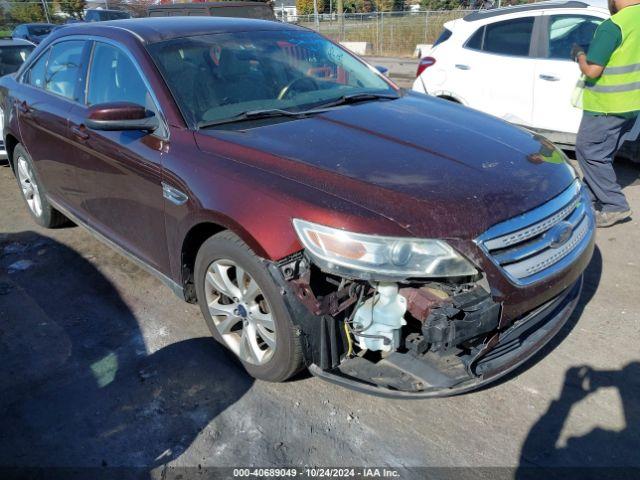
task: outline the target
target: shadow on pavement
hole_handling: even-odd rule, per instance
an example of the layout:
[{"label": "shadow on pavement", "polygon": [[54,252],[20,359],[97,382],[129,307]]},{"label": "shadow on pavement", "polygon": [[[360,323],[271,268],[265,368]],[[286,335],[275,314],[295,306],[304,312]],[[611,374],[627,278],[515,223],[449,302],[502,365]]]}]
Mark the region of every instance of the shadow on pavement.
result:
[{"label": "shadow on pavement", "polygon": [[620,160],[616,159],[614,166],[618,181],[623,188],[629,186],[640,185],[640,158],[634,162],[624,159]]},{"label": "shadow on pavement", "polygon": [[[637,478],[640,471],[640,458],[637,453],[640,443],[640,362],[631,362],[620,370],[595,370],[588,366],[571,367],[566,373],[565,381],[560,397],[552,402],[548,409],[531,429],[522,447],[520,466],[516,478],[521,479],[546,478],[612,479]],[[620,431],[610,430],[596,427],[583,436],[571,437],[562,445],[558,445],[563,427],[571,411],[572,407],[600,389],[614,387],[620,395],[624,415],[625,427]]]},{"label": "shadow on pavement", "polygon": [[135,317],[112,284],[89,262],[72,249],[32,231],[0,236],[0,348],[0,467],[142,467],[146,471],[177,458],[215,417],[239,399],[252,385],[252,380],[223,348],[217,347],[210,338],[197,338],[175,343],[149,354]]}]

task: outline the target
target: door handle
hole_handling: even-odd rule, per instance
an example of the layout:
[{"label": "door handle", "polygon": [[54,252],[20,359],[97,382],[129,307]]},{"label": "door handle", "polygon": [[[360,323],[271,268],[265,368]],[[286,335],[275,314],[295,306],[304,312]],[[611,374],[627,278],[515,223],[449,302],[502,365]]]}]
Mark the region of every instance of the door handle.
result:
[{"label": "door handle", "polygon": [[86,140],[90,137],[89,133],[86,130],[86,126],[85,128],[83,124],[79,126],[72,126],[71,128],[71,132],[77,137],[82,140]]},{"label": "door handle", "polygon": [[546,81],[559,81],[560,79],[561,78],[552,75],[542,74],[541,75],[540,73],[539,78]]},{"label": "door handle", "polygon": [[471,68],[467,65],[463,64],[457,64],[456,63],[455,68],[462,70],[468,70]]},{"label": "door handle", "polygon": [[31,109],[25,100],[21,102],[17,102],[16,107],[20,113],[21,113],[25,115],[31,113]]}]

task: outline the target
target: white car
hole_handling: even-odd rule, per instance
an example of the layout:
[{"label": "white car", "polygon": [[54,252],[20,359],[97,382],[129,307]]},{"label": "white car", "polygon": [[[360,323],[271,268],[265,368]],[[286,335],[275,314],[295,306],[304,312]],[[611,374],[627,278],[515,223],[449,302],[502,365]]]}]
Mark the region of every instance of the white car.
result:
[{"label": "white car", "polygon": [[569,57],[572,46],[575,42],[587,50],[598,25],[611,15],[607,8],[576,1],[546,2],[474,12],[463,18],[446,23],[445,28],[428,56],[421,59],[413,90],[448,99],[485,112],[540,133],[559,145],[571,148],[574,144],[583,111],[571,105],[572,95],[580,75],[577,64]]}]

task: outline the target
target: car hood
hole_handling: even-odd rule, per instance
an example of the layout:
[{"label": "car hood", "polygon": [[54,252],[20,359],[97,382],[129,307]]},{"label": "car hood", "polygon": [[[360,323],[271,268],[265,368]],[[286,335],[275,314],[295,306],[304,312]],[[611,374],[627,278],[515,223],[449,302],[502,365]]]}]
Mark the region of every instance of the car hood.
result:
[{"label": "car hood", "polygon": [[271,119],[264,124],[236,124],[198,131],[196,138],[201,149],[247,163],[321,190],[375,212],[395,222],[412,234],[425,237],[472,239],[494,224],[539,206],[567,188],[575,177],[574,170],[565,163],[565,157],[547,140],[488,115],[442,100],[414,94],[405,94],[401,99],[376,101],[341,107],[304,119],[284,119],[276,123]]}]

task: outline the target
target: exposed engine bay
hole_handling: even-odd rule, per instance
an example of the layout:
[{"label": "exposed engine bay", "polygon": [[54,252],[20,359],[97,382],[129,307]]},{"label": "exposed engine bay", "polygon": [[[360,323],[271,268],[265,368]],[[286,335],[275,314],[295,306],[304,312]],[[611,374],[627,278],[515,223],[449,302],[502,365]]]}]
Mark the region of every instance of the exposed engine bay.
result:
[{"label": "exposed engine bay", "polygon": [[417,392],[434,387],[447,388],[480,375],[476,370],[476,362],[490,345],[496,341],[502,306],[493,301],[482,276],[443,282],[435,281],[378,282],[347,278],[324,272],[301,253],[278,263],[278,268],[295,300],[303,305],[319,328],[301,322],[312,364],[321,370],[366,384],[399,391]]}]

